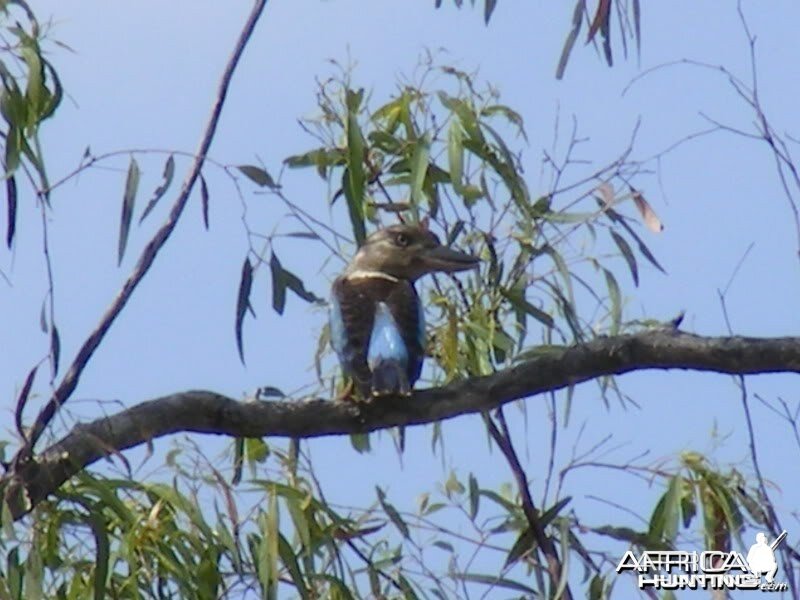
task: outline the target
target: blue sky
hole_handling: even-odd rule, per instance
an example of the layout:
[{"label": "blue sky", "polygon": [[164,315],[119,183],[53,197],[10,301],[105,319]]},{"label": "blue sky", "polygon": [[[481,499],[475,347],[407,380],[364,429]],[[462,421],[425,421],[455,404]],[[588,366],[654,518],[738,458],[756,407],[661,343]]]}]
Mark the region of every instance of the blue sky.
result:
[{"label": "blue sky", "polygon": [[[315,77],[330,75],[329,59],[356,62],[354,81],[387,99],[399,74],[411,72],[423,49],[446,48],[448,61],[498,86],[504,102],[523,114],[530,142],[524,156],[532,194],[547,190],[548,178],[539,176],[542,149],[552,144],[554,118],[577,119],[580,134],[589,138],[580,156],[601,166],[625,149],[636,121],[642,120],[633,155],[644,160],[708,124],[700,113],[747,130],[754,119],[720,74],[684,65],[664,68],[637,81],[623,97],[622,89],[643,69],[684,58],[721,65],[748,79],[748,47],[733,4],[688,2],[644,3],[641,64],[633,57],[607,69],[592,48],[576,47],[562,82],[553,75],[571,14],[571,3],[502,1],[489,27],[484,27],[480,10],[433,9],[433,1],[276,0],[269,5],[236,75],[211,156],[227,164],[262,162],[275,174],[283,158],[314,146],[296,120],[314,113]],[[71,404],[73,415],[87,418],[174,391],[203,387],[239,397],[265,384],[291,391],[313,381],[313,347],[327,315],[292,298],[283,317],[273,314],[263,273],[255,286],[257,320],[248,320],[245,333],[247,368],[239,364],[232,332],[239,273],[247,248],[240,203],[227,179],[211,170],[208,175],[211,197],[211,232],[203,231],[198,201],[192,202],[170,243],[85,372]],[[668,275],[643,266],[639,289],[632,286],[621,259],[616,263],[630,317],[668,319],[685,309],[687,331],[723,335],[726,329],[718,297],[749,245],[754,244],[730,288],[727,305],[735,333],[761,336],[796,335],[800,274],[791,215],[764,144],[717,132],[682,145],[651,167],[660,171],[638,181],[667,228],[658,236],[642,231]],[[31,2],[40,19],[52,14],[52,36],[74,48],[74,54],[52,47],[52,57],[69,95],[42,135],[52,179],[74,169],[88,144],[95,154],[126,148],[195,150],[219,75],[250,4],[191,0],[130,2]],[[581,423],[588,424],[580,447],[590,446],[610,433],[619,449],[609,457],[621,462],[648,449],[652,458],[669,458],[686,449],[710,452],[719,463],[745,466],[748,453],[738,390],[729,376],[673,372],[641,372],[620,378],[620,385],[642,408],[605,408],[590,383],[576,393],[571,427],[562,432],[557,460],[567,460]],[[122,267],[115,266],[119,212],[127,158],[123,156],[64,185],[53,198],[51,230],[56,278],[56,311],[62,342],[62,370],[118,290],[165,210],[169,195],[144,227],[134,227]],[[472,470],[487,487],[512,479],[496,451],[489,453],[477,415],[446,423],[446,456],[430,457],[430,428],[412,429],[402,466],[387,435],[374,439],[372,455],[357,455],[346,440],[316,440],[310,448],[331,497],[352,505],[372,502],[376,483],[387,487],[395,504],[412,510],[414,496],[446,478],[451,467],[464,477]],[[14,285],[0,284],[0,300],[6,349],[0,368],[4,412],[10,423],[15,394],[31,366],[47,353],[48,340],[37,328],[45,288],[38,215],[23,197],[14,251],[0,252],[0,267]],[[771,3],[743,2],[749,23],[756,36],[762,100],[778,132],[798,132],[796,100],[800,95],[796,32],[800,6],[787,0]],[[794,476],[797,452],[783,423],[754,402],[756,432],[766,476],[776,482],[775,502],[791,535],[800,535],[794,510],[800,501],[800,488]],[[577,507],[597,525],[621,515],[587,497],[601,485],[615,501],[649,509],[662,490],[601,471],[583,471],[567,481]],[[516,417],[517,443],[526,450],[535,498],[540,498],[549,436],[546,401],[536,397],[527,402],[527,427]],[[287,239],[277,247],[281,259],[319,295],[325,296],[336,264],[322,270],[325,254]],[[326,189],[311,171],[287,172],[283,190],[292,200],[323,218],[343,222],[326,208]],[[750,377],[750,392],[797,403],[796,376]],[[285,215],[277,200],[264,195],[249,214],[268,233]],[[159,182],[164,156],[141,155],[142,197]],[[344,478],[356,468],[360,479]]]}]

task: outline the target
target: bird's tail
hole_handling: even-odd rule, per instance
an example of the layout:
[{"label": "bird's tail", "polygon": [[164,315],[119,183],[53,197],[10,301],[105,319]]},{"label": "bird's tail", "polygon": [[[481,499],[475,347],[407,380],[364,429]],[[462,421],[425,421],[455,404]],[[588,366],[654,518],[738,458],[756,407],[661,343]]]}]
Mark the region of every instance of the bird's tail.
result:
[{"label": "bird's tail", "polygon": [[372,367],[372,396],[377,397],[389,395],[399,395],[408,396],[411,394],[411,390],[404,365],[399,361],[393,359],[383,358]]}]

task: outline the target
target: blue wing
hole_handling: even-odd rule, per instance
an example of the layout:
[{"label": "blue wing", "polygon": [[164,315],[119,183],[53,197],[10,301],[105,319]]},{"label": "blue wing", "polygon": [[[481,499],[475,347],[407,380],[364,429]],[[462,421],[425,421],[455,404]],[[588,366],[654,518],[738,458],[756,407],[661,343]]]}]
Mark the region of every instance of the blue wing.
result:
[{"label": "blue wing", "polygon": [[380,301],[376,306],[376,311],[367,354],[368,362],[372,375],[371,387],[373,396],[398,393],[404,395],[410,394],[411,388],[407,371],[409,353],[395,319],[386,303]]},{"label": "blue wing", "polygon": [[333,348],[337,354],[341,365],[344,370],[349,370],[347,365],[348,361],[345,352],[347,337],[340,304],[335,294],[332,294],[329,318],[331,342]]},{"label": "blue wing", "polygon": [[370,368],[374,370],[376,365],[382,361],[395,361],[401,364],[404,369],[408,362],[408,350],[395,320],[387,304],[380,301],[376,306],[376,312],[368,349],[367,357]]}]

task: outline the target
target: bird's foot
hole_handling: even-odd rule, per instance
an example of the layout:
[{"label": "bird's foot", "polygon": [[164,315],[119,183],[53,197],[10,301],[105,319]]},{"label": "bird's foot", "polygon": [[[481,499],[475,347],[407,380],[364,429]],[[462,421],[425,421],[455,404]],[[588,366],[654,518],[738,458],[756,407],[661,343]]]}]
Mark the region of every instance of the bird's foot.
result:
[{"label": "bird's foot", "polygon": [[343,387],[339,392],[334,398],[334,402],[354,402],[358,401],[355,391],[355,386],[353,380],[349,379]]}]

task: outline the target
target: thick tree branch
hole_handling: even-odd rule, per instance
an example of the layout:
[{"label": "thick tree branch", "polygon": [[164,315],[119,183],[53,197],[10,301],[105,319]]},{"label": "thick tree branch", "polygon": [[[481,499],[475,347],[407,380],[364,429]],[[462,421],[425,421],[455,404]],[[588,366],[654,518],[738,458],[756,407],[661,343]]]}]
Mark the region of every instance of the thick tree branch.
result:
[{"label": "thick tree branch", "polygon": [[110,417],[75,426],[69,434],[27,462],[14,464],[0,482],[14,518],[19,518],[74,474],[105,456],[176,432],[193,432],[244,437],[274,436],[304,438],[366,432],[398,426],[425,424],[466,414],[487,411],[511,401],[562,388],[601,376],[647,369],[685,369],[732,374],[748,374],[786,372],[800,373],[800,337],[784,338],[704,337],[667,329],[615,337],[599,338],[588,343],[552,351],[490,376],[473,378],[443,387],[418,391],[410,398],[384,400],[368,404],[336,403],[321,399],[245,403],[208,391],[186,391],[144,402]]}]

